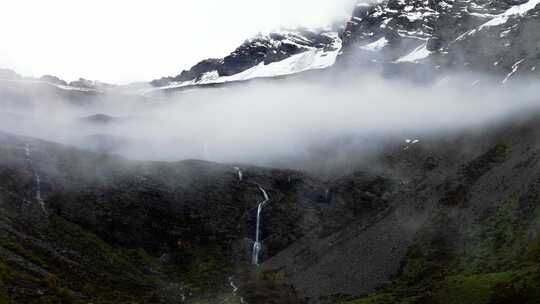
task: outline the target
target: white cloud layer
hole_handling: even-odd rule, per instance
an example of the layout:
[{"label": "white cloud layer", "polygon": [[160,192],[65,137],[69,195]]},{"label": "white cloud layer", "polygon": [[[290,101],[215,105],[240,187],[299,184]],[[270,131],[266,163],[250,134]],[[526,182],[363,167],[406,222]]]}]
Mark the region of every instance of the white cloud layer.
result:
[{"label": "white cloud layer", "polygon": [[347,17],[356,0],[179,0],[96,0],[92,1],[72,0],[19,0],[2,2],[0,16],[0,67],[13,68],[26,75],[39,76],[43,74],[54,74],[69,80],[81,77],[119,83],[151,79],[167,75],[174,75],[204,58],[224,56],[243,41],[259,32],[284,27],[304,26],[309,27],[325,26],[334,20]]},{"label": "white cloud layer", "polygon": [[[513,82],[511,89],[481,75],[451,75],[432,84],[417,85],[400,79],[391,80],[380,77],[377,71],[367,71],[363,75],[354,77],[345,71],[320,78],[311,77],[280,80],[261,80],[240,85],[209,89],[193,89],[176,95],[145,101],[123,95],[104,95],[83,107],[77,102],[65,102],[55,94],[49,96],[24,86],[8,95],[13,97],[0,100],[0,130],[93,149],[111,151],[132,159],[167,161],[198,159],[221,162],[237,162],[287,168],[308,169],[334,166],[339,163],[350,164],[353,160],[368,161],[370,152],[384,146],[386,142],[401,144],[407,139],[419,139],[426,144],[432,136],[443,138],[468,129],[480,133],[492,129],[497,121],[517,118],[524,113],[535,113],[539,110],[537,82]],[[105,114],[115,118],[109,123],[90,123],[82,118],[95,114]]]}]

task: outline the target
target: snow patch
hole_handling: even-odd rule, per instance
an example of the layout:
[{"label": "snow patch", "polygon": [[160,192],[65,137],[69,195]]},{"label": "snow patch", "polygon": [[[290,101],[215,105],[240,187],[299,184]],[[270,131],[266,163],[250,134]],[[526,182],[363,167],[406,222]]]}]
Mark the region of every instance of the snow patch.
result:
[{"label": "snow patch", "polygon": [[427,49],[427,43],[421,45],[414,50],[410,53],[402,57],[395,61],[397,63],[406,62],[410,62],[415,63],[419,61],[420,60],[427,58],[431,53],[432,52]]},{"label": "snow patch", "polygon": [[384,37],[381,38],[373,42],[363,46],[358,47],[363,50],[370,51],[378,51],[385,47],[390,42]]},{"label": "snow patch", "polygon": [[414,145],[420,143],[420,140],[418,139],[406,139],[405,142],[406,144],[404,148],[403,147],[403,151],[407,151],[409,149]]},{"label": "snow patch", "polygon": [[540,0],[529,0],[529,1],[520,5],[513,6],[501,14],[495,16],[496,17],[485,23],[480,26],[479,29],[480,30],[486,27],[497,26],[504,24],[512,17],[519,16],[524,17],[527,13],[527,12],[535,8],[539,3],[540,5]]},{"label": "snow patch", "polygon": [[502,82],[502,84],[504,84],[518,71],[519,67],[519,65],[526,59],[522,59],[518,61],[512,66],[512,71],[506,76]]},{"label": "snow patch", "polygon": [[[519,16],[523,17],[531,10],[535,8],[539,3],[540,5],[540,0],[531,0],[523,4],[513,6],[504,12],[500,14],[496,15],[487,14],[483,14],[482,17],[493,17],[489,21],[485,22],[476,29],[470,30],[462,34],[455,39],[454,42],[459,41],[468,36],[474,35],[479,31],[483,29],[491,27],[498,26],[505,24],[510,18]],[[510,32],[509,30],[501,32],[500,37],[503,38]]]}]

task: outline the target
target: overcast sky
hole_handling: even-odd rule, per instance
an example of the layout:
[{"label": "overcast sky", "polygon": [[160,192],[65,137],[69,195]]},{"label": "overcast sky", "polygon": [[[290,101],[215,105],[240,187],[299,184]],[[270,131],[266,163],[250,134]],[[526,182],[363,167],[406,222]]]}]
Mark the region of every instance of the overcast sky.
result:
[{"label": "overcast sky", "polygon": [[293,26],[320,27],[349,14],[356,0],[147,0],[94,0],[90,1],[76,0],[3,0],[0,6],[0,66],[16,69],[19,73],[30,76],[40,76],[44,74],[53,74],[70,81],[80,77],[118,83],[147,80],[162,76],[173,75],[203,59],[211,57],[223,57],[245,40],[261,31]]}]

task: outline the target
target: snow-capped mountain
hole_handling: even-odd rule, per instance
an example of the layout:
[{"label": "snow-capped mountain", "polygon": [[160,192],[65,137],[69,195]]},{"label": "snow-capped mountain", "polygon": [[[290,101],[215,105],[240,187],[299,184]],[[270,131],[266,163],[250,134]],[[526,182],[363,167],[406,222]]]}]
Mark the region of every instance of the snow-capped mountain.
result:
[{"label": "snow-capped mountain", "polygon": [[83,79],[69,83],[54,76],[46,75],[39,79],[24,78],[9,70],[0,71],[0,80],[12,82],[22,81],[51,86],[58,90],[99,93],[112,91],[130,94],[145,94],[157,91],[166,91],[196,86],[243,81],[258,78],[272,78],[335,66],[362,73],[364,66],[379,67],[389,75],[401,75],[427,77],[429,81],[436,73],[443,75],[451,71],[480,72],[492,75],[503,84],[517,77],[537,75],[537,68],[540,64],[540,0],[386,0],[366,1],[362,0],[355,7],[349,20],[340,27],[315,30],[299,29],[260,34],[246,41],[226,57],[217,59],[206,59],[177,75],[154,80],[149,88],[145,83],[125,86],[114,86]]},{"label": "snow-capped mountain", "polygon": [[158,89],[172,89],[196,85],[231,82],[266,77],[273,77],[294,74],[309,70],[326,68],[334,64],[342,47],[341,35],[336,31],[328,30],[312,30],[302,29],[300,30],[287,30],[259,35],[246,41],[229,55],[221,59],[210,59],[202,61],[190,69],[174,77],[167,77],[151,82]]},{"label": "snow-capped mountain", "polygon": [[535,72],[539,59],[540,34],[538,30],[540,25],[538,0],[521,1],[451,0],[416,0],[412,1],[396,0],[374,2],[373,4],[358,4],[342,35],[345,53],[343,57],[347,59],[348,64],[354,61],[369,61],[375,58],[383,62],[396,64],[405,63],[423,64],[434,70],[475,71],[499,74],[503,83],[519,74],[528,74]]},{"label": "snow-capped mountain", "polygon": [[471,71],[495,74],[504,83],[516,76],[535,73],[540,57],[540,20],[538,16],[540,0],[511,0],[499,1],[477,0],[379,0],[370,2],[362,1],[357,4],[350,19],[340,30],[330,31],[286,31],[262,35],[248,40],[228,56],[222,59],[211,59],[205,60],[175,77],[167,77],[151,82],[155,88],[147,91],[166,90],[198,85],[221,83],[267,77],[273,77],[294,74],[309,70],[328,68],[336,63],[349,68],[366,64],[379,66],[393,71],[425,68],[431,71],[444,73],[450,71]]}]

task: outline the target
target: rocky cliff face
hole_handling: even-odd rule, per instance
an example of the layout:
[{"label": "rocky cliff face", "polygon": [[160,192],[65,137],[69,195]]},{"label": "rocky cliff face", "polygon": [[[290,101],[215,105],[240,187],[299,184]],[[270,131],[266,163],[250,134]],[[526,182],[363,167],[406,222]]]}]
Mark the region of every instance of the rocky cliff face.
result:
[{"label": "rocky cliff face", "polygon": [[454,71],[485,72],[495,74],[501,82],[505,82],[519,75],[536,75],[536,67],[538,63],[538,45],[540,40],[536,33],[539,25],[538,13],[540,9],[537,1],[377,1],[372,4],[358,4],[342,35],[346,52],[347,63],[377,60],[387,64],[412,64],[425,65],[429,70],[445,72]]},{"label": "rocky cliff face", "polygon": [[[261,238],[263,245],[260,260],[264,262],[310,232],[331,233],[351,223],[357,215],[387,207],[385,196],[392,191],[392,182],[383,178],[366,174],[332,185],[298,172],[234,165],[223,165],[198,161],[171,163],[134,162],[111,156],[93,154],[33,139],[1,134],[0,178],[3,184],[0,188],[1,232],[2,292],[3,300],[9,302],[26,302],[36,298],[37,304],[46,300],[103,303],[114,298],[119,302],[140,301],[155,303],[176,303],[184,297],[190,301],[204,297],[219,297],[230,294],[227,277],[246,274],[238,269],[250,269],[252,245],[255,237],[257,203],[262,200],[260,187],[271,197],[262,216]],[[355,214],[348,214],[353,195],[362,198],[354,204]],[[247,284],[254,281],[238,279],[236,284]],[[272,282],[267,288],[281,294]],[[354,182],[361,188],[348,193]]]}]

